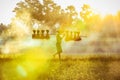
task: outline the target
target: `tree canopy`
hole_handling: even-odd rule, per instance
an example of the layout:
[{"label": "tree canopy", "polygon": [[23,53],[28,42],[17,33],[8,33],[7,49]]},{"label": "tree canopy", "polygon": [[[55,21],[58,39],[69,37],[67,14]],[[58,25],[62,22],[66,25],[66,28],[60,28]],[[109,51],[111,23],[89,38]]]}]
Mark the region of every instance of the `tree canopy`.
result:
[{"label": "tree canopy", "polygon": [[41,23],[42,24],[46,24],[48,26],[52,28],[53,27],[57,24],[67,26],[71,25],[76,17],[77,17],[77,13],[74,6],[71,6],[73,5],[67,7],[66,9],[62,9],[61,6],[57,5],[54,1],[50,0],[43,0],[43,2],[41,2],[38,0],[24,0],[26,1],[22,1],[18,3],[14,10],[14,11],[16,14],[16,18],[18,18],[23,21],[26,21],[26,17],[29,15],[25,16],[24,16],[25,14],[29,14],[30,20],[28,24],[31,24],[32,26],[36,23],[34,22],[37,21]]}]

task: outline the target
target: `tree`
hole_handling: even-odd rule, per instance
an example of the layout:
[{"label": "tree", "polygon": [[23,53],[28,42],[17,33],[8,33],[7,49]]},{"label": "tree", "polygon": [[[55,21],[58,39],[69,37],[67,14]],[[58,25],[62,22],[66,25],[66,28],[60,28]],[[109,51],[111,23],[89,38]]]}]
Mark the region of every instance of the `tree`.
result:
[{"label": "tree", "polygon": [[0,25],[0,35],[8,29],[7,26],[2,23]]},{"label": "tree", "polygon": [[70,5],[69,7],[68,5],[65,11],[66,13],[65,12],[66,20],[65,18],[67,25],[68,26],[72,25],[75,20],[76,18],[77,20],[77,13],[74,6]]},{"label": "tree", "polygon": [[16,21],[16,19],[19,20],[23,21],[23,22],[29,26],[33,27],[32,26],[34,25],[34,20],[42,20],[43,18],[42,11],[41,13],[42,9],[42,4],[38,1],[40,0],[24,0],[26,1],[22,1],[18,3],[17,4],[17,5],[13,11],[14,12],[16,13],[15,19],[14,17],[13,21],[14,23],[14,18]]},{"label": "tree", "polygon": [[98,28],[99,28],[100,25],[99,25],[101,21],[100,15],[95,13],[91,7],[89,5],[85,4],[84,4],[82,8],[82,11],[80,12],[80,16],[83,21],[84,21],[86,25],[88,30],[93,32],[95,30]]},{"label": "tree", "polygon": [[114,16],[110,14],[108,15],[106,15],[103,20],[102,25],[101,33],[102,31],[101,37],[106,38],[115,38],[120,37],[119,34],[120,29],[119,28],[119,24],[118,17],[117,16],[119,15]]},{"label": "tree", "polygon": [[[36,22],[37,20],[38,24],[44,24],[51,28],[52,29],[54,29],[56,24],[67,26],[71,25],[74,20],[77,16],[77,12],[75,10],[74,6],[68,6],[65,11],[63,8],[62,10],[60,6],[55,3],[51,0],[43,0],[43,3],[39,2],[39,0],[27,0],[19,2],[14,10],[14,11],[16,14],[16,18],[17,18],[22,21],[26,24],[28,25],[29,23],[29,27],[31,24],[31,28]],[[24,17],[27,16],[28,16],[28,18]]]}]

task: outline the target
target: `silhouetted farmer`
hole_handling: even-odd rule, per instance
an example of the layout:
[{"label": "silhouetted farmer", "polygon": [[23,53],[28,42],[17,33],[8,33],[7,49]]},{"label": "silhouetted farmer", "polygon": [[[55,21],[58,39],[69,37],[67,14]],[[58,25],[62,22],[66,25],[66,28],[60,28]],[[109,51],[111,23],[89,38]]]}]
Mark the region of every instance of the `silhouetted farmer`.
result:
[{"label": "silhouetted farmer", "polygon": [[62,47],[61,48],[62,37],[60,35],[59,31],[57,31],[56,38],[56,45],[57,51],[53,56],[55,57],[57,54],[59,57],[59,59],[61,59]]}]

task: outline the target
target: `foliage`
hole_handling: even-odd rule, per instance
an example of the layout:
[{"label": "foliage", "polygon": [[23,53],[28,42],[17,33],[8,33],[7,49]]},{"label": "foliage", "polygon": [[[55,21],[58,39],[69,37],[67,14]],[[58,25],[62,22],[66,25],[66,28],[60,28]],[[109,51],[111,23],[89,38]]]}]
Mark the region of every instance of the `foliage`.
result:
[{"label": "foliage", "polygon": [[7,26],[2,23],[0,25],[0,34],[1,34],[7,30]]},{"label": "foliage", "polygon": [[73,21],[77,15],[77,11],[76,13],[74,6],[69,6],[65,9],[67,10],[61,8],[60,6],[55,3],[51,0],[43,0],[43,2],[39,2],[39,0],[27,0],[19,2],[14,10],[15,14],[16,12],[16,17],[17,17],[22,20],[25,21],[23,15],[25,15],[24,12],[28,12],[29,13],[31,18],[30,23],[32,23],[32,27],[35,23],[35,21],[39,21],[41,24],[45,24],[50,27],[52,27],[56,24],[67,26],[72,24]]}]

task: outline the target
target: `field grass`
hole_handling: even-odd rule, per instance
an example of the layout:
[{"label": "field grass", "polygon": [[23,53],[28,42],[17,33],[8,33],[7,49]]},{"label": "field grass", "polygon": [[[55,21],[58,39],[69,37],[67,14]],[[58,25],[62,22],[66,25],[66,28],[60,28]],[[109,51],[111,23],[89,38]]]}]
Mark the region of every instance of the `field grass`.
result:
[{"label": "field grass", "polygon": [[43,56],[36,54],[26,54],[22,55],[18,54],[17,55],[13,54],[11,55],[0,55],[0,80],[120,80],[120,58],[119,54],[108,55],[94,54],[88,54],[82,55],[74,54],[69,55],[63,54],[62,56],[62,60],[60,61],[57,57],[53,59],[54,58],[44,58]]}]

